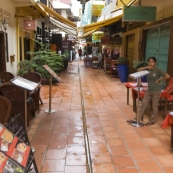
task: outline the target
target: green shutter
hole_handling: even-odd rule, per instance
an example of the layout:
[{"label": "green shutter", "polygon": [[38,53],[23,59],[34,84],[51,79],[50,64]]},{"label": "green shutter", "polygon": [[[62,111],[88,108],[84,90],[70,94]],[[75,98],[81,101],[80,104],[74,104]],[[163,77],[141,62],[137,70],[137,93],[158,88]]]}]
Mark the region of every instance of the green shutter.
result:
[{"label": "green shutter", "polygon": [[146,61],[149,57],[153,56],[157,58],[157,66],[161,68],[162,70],[167,71],[168,53],[169,48],[170,30],[170,24],[166,24],[164,25],[147,30],[146,37],[146,46],[145,55],[145,59]]}]

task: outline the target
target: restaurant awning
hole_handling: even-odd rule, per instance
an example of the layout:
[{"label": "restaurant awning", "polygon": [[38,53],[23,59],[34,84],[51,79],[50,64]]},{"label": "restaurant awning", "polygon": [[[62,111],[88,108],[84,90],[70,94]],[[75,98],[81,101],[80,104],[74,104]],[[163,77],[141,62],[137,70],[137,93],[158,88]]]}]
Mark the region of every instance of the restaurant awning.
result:
[{"label": "restaurant awning", "polygon": [[49,19],[51,22],[52,23],[55,25],[61,30],[68,34],[72,35],[76,37],[76,29],[73,28],[55,19],[51,17]]},{"label": "restaurant awning", "polygon": [[40,2],[41,5],[44,9],[50,16],[54,18],[60,22],[61,22],[71,27],[76,29],[76,24],[69,20],[63,17],[59,14],[48,7],[42,3]]},{"label": "restaurant awning", "polygon": [[101,27],[109,25],[116,22],[122,18],[122,15],[121,15],[114,17],[110,19],[105,20],[98,22],[94,23],[84,26],[84,33],[86,33],[93,30],[97,30]]}]

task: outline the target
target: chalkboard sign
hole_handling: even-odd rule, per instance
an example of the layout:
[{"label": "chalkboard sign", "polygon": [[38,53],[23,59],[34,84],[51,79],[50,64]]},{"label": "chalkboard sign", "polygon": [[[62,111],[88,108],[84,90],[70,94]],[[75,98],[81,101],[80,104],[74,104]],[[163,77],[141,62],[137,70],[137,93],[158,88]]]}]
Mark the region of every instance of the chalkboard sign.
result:
[{"label": "chalkboard sign", "polygon": [[25,143],[28,145],[30,145],[30,144],[26,130],[25,131],[24,121],[21,115],[22,114],[18,114],[16,115],[10,119],[10,121],[6,127],[9,131],[10,131]]}]

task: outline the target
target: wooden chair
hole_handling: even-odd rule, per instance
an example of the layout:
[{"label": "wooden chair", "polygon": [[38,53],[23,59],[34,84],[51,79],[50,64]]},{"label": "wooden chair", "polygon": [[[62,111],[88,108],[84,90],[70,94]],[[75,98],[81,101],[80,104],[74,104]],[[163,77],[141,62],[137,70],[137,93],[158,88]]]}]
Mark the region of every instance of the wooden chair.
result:
[{"label": "wooden chair", "polygon": [[9,72],[3,71],[4,72],[0,72],[0,76],[2,83],[6,83],[10,81],[10,80],[14,78],[14,75],[13,74]]},{"label": "wooden chair", "polygon": [[10,101],[6,98],[2,96],[0,96],[0,123],[4,125],[9,122],[11,109],[11,105]]},{"label": "wooden chair", "polygon": [[98,62],[98,57],[92,57],[92,67],[94,68],[98,68],[99,60]]},{"label": "wooden chair", "polygon": [[41,104],[43,104],[40,94],[41,87],[41,83],[42,77],[39,73],[35,72],[27,72],[29,73],[25,73],[23,76],[23,78],[24,78],[33,82],[38,83],[39,83],[39,84],[38,88],[34,91],[30,93],[30,95],[34,100],[36,107],[37,110],[39,110],[39,102],[40,100]]},{"label": "wooden chair", "polygon": [[[16,114],[21,113],[22,116],[25,120],[25,104],[24,89],[17,86],[9,83],[10,84],[5,84],[0,86],[0,95],[4,96],[5,97],[11,102],[11,107],[12,105],[10,116],[14,116]],[[33,102],[27,102],[27,116],[28,114],[27,120],[29,126],[29,115],[31,115],[35,117],[35,106]]]}]

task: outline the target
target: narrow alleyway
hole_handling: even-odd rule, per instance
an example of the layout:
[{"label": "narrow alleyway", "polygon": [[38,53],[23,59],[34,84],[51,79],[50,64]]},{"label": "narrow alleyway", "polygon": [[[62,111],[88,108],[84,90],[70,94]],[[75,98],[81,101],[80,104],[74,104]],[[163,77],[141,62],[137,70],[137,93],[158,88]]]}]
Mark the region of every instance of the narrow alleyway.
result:
[{"label": "narrow alleyway", "polygon": [[[48,108],[49,98],[48,100],[49,90],[49,86],[43,86],[41,96],[44,103],[36,117],[33,121],[28,132],[32,146],[36,148],[35,156],[38,167],[41,173],[83,173],[87,172],[87,163],[91,161],[93,173],[173,173],[173,155],[169,152],[170,134],[170,128],[163,130],[160,126],[163,120],[160,114],[156,124],[148,127],[137,128],[130,125],[126,122],[128,118],[133,118],[135,114],[132,109],[132,99],[130,99],[130,105],[126,105],[126,87],[120,82],[118,78],[113,78],[106,74],[100,69],[93,69],[89,67],[84,67],[82,62],[79,63],[79,74],[78,71],[78,62],[75,62],[69,66],[68,72],[61,75],[62,82],[57,85],[53,86],[52,93],[52,109],[55,109],[57,113],[49,114],[44,113],[44,110]],[[86,116],[86,128],[88,140],[88,144],[90,153],[86,152],[84,135],[83,126],[83,116]],[[143,120],[148,120],[147,114]],[[160,110],[159,114],[164,113]]]}]

